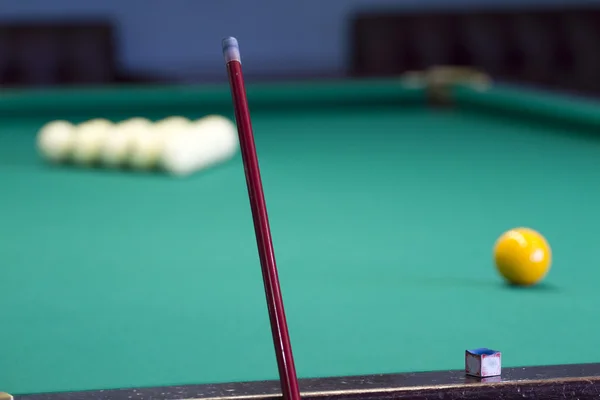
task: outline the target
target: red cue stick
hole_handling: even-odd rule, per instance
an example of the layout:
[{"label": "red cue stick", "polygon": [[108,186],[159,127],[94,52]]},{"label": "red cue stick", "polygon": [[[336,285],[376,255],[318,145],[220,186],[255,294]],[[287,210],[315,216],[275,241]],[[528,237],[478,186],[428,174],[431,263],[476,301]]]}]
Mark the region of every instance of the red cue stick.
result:
[{"label": "red cue stick", "polygon": [[237,39],[230,37],[222,40],[222,47],[227,69],[234,107],[240,145],[253,220],[265,291],[283,396],[285,400],[300,400],[300,394],[289,335],[280,287],[272,242],[267,210],[264,195],[250,116],[241,64],[241,58]]}]

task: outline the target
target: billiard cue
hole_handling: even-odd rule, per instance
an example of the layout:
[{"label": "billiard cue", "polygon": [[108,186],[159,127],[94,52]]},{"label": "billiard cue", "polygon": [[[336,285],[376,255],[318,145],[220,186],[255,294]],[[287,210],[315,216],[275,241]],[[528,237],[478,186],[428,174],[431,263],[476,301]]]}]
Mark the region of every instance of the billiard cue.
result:
[{"label": "billiard cue", "polygon": [[236,121],[250,204],[251,208],[268,309],[272,334],[274,343],[282,392],[284,400],[300,400],[300,394],[286,319],[271,236],[259,165],[255,145],[250,115],[241,64],[241,58],[237,39],[230,37],[222,40],[222,48],[228,74]]}]

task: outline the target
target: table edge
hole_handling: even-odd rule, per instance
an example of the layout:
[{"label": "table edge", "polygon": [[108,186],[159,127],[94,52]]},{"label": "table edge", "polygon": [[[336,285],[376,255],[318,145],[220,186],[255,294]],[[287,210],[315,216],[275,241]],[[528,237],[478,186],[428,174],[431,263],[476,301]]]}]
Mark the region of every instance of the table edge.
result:
[{"label": "table edge", "polygon": [[[502,377],[479,379],[466,376],[462,370],[336,377],[301,379],[300,386],[303,399],[349,399],[354,398],[379,400],[400,399],[425,399],[429,398],[460,399],[521,399],[529,393],[537,398],[564,398],[565,394],[578,399],[597,398],[600,393],[600,363],[561,365],[507,368],[502,371]],[[263,381],[154,387],[50,393],[14,395],[15,400],[127,400],[131,399],[142,400],[158,399],[171,400],[196,399],[209,400],[263,400],[281,398],[278,380]]]}]

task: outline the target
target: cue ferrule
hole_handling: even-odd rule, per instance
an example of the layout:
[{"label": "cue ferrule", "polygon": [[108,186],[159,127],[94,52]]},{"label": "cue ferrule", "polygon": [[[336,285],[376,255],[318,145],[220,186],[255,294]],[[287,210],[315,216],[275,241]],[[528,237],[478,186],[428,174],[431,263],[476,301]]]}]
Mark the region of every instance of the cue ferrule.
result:
[{"label": "cue ferrule", "polygon": [[233,37],[228,37],[222,40],[222,45],[223,55],[225,59],[226,64],[232,61],[236,61],[241,63],[241,58],[240,51],[237,39]]}]

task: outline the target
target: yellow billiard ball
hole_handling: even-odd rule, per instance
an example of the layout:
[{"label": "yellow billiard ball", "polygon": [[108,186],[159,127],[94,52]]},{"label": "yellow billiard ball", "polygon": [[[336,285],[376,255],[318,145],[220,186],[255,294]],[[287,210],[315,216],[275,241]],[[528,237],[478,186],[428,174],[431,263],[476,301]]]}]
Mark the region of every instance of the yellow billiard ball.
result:
[{"label": "yellow billiard ball", "polygon": [[528,286],[534,285],[542,280],[546,275],[550,269],[552,260],[552,254],[551,249],[547,241],[541,234],[530,228],[516,228],[503,233],[495,243],[494,252],[494,259],[496,267],[501,276],[513,285]]}]

